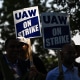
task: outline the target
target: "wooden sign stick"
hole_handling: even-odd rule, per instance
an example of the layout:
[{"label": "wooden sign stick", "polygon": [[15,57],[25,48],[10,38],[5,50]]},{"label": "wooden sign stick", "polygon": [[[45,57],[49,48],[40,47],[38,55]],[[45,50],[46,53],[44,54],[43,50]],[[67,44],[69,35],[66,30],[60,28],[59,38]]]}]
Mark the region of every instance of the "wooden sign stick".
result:
[{"label": "wooden sign stick", "polygon": [[58,61],[59,71],[59,75],[58,80],[64,80],[63,71],[62,66],[62,62],[60,52],[60,50],[58,50],[57,53]]}]

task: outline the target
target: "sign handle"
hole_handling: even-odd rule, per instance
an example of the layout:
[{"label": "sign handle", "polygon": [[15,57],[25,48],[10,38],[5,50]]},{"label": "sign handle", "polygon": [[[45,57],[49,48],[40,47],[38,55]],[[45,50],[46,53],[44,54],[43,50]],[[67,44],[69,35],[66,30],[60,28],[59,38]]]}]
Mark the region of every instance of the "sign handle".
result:
[{"label": "sign handle", "polygon": [[62,66],[62,62],[60,52],[60,50],[57,50],[57,54],[56,52],[58,59],[59,72],[58,80],[64,80],[64,78]]}]

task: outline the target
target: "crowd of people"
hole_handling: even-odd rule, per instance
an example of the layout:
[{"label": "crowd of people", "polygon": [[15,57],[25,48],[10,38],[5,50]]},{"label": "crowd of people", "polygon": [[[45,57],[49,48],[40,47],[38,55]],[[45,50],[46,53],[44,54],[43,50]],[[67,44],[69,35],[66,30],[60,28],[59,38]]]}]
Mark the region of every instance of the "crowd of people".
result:
[{"label": "crowd of people", "polygon": [[[60,74],[59,70],[59,66],[47,72],[47,71],[43,62],[40,58],[33,53],[31,49],[31,45],[29,41],[28,43],[28,40],[22,37],[15,38],[17,37],[14,36],[12,36],[8,38],[5,42],[5,48],[6,54],[4,54],[0,53],[0,80],[80,80],[79,67],[75,66],[76,51],[75,47],[71,44],[65,44],[62,48],[60,52],[61,59],[62,63],[62,71]],[[29,40],[30,42],[30,39]]]}]

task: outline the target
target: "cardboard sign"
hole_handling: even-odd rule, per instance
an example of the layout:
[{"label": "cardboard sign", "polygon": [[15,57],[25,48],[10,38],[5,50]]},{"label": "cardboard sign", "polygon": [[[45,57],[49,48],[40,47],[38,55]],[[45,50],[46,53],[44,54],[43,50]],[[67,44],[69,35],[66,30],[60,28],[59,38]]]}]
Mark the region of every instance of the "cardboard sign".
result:
[{"label": "cardboard sign", "polygon": [[48,12],[50,13],[42,13],[41,17],[42,23],[42,27],[43,31],[42,29],[43,33],[43,36],[44,48],[49,48],[47,49],[55,48],[53,49],[61,48],[64,44],[72,42],[71,41],[70,33],[69,20],[69,16],[67,14],[63,13],[52,13]]},{"label": "cardboard sign", "polygon": [[37,6],[34,7],[26,8],[19,10],[13,11],[14,20],[16,33],[16,36],[19,37],[32,38],[41,36],[40,23],[39,15],[38,8]]}]

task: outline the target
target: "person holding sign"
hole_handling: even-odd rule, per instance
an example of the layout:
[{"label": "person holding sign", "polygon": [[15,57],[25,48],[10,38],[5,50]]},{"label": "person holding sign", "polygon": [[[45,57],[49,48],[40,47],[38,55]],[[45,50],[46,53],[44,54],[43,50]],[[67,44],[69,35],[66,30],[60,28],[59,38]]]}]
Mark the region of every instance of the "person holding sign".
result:
[{"label": "person holding sign", "polygon": [[[36,80],[34,79],[40,80],[38,79],[42,80],[45,80],[45,77],[47,72],[43,63],[40,58],[33,54],[32,50],[31,49],[31,43],[29,38],[19,37],[17,38],[19,42],[19,45],[23,45],[22,46],[20,50],[19,57],[19,62],[23,63],[20,65],[23,71],[23,75],[25,75],[27,73],[28,70],[29,74],[29,78],[27,79],[31,80],[33,79]],[[26,70],[27,67],[27,71]]]},{"label": "person holding sign", "polygon": [[18,64],[18,58],[17,58],[19,51],[19,47],[18,42],[15,37],[12,36],[8,38],[7,39],[5,42],[5,48],[6,54],[0,54],[0,66],[1,70],[0,74],[2,74],[2,76],[0,76],[0,80],[5,80],[3,79],[8,80],[18,80],[20,78],[20,74],[19,70],[20,72]]},{"label": "person holding sign", "polygon": [[65,44],[62,48],[61,52],[60,53],[62,62],[62,66],[63,74],[61,75],[59,75],[59,67],[57,67],[54,69],[48,72],[46,79],[47,80],[80,80],[80,77],[78,75],[78,71],[77,67],[74,66],[75,58],[75,50],[74,46],[73,46],[70,44]]},{"label": "person holding sign", "polygon": [[0,78],[1,78],[0,80],[5,80],[3,79],[8,80],[32,80],[36,78],[38,78],[38,80],[40,79],[41,80],[46,80],[44,79],[45,77],[46,71],[43,63],[40,58],[39,58],[35,56],[33,57],[31,49],[31,46],[27,44],[29,43],[27,42],[25,43],[24,39],[23,42],[22,42],[15,38],[17,37],[13,36],[12,36],[8,38],[5,42],[5,46],[6,54],[1,54],[0,57]]}]

